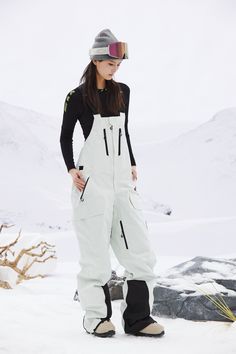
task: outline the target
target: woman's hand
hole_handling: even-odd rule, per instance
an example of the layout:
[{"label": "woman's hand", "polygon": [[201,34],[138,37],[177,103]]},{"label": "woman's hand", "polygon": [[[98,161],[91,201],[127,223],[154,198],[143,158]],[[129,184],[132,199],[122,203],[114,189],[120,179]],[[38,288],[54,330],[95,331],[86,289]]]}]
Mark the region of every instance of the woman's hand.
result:
[{"label": "woman's hand", "polygon": [[69,170],[69,173],[72,177],[74,185],[80,190],[78,191],[82,191],[84,187],[85,183],[85,181],[81,172],[81,171],[75,168],[73,168]]},{"label": "woman's hand", "polygon": [[133,181],[137,180],[137,171],[136,166],[131,166],[132,176]]}]

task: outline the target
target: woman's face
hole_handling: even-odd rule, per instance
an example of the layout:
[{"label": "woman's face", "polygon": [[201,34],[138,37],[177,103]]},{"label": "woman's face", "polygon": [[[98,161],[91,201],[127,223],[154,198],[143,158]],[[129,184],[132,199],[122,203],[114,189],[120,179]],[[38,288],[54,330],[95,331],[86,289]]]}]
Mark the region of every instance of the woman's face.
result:
[{"label": "woman's face", "polygon": [[96,66],[97,70],[97,72],[100,76],[106,80],[111,80],[113,76],[118,69],[122,61],[122,59],[117,59],[113,58],[115,59],[101,60],[103,61],[93,60],[93,62]]}]

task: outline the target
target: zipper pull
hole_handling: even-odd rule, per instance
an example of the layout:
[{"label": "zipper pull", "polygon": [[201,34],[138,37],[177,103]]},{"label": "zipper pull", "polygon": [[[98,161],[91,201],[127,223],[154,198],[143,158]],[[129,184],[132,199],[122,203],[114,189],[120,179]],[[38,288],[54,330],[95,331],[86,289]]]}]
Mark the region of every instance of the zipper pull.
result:
[{"label": "zipper pull", "polygon": [[88,181],[90,177],[91,176],[89,176],[86,181],[81,195],[80,198],[81,202],[85,201],[84,200],[83,196],[87,185]]},{"label": "zipper pull", "polygon": [[110,128],[110,130],[113,130],[113,125],[111,125]]}]

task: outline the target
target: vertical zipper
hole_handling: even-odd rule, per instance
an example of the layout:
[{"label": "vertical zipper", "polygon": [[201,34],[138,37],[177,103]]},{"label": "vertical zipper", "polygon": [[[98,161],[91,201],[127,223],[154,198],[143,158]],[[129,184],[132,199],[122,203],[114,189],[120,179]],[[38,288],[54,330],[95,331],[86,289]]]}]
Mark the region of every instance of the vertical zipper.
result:
[{"label": "vertical zipper", "polygon": [[121,237],[125,238],[124,239],[125,244],[126,248],[127,249],[128,249],[128,245],[124,231],[123,225],[121,219],[120,221],[121,230],[122,232]]},{"label": "vertical zipper", "polygon": [[84,198],[83,197],[87,184],[90,177],[91,176],[89,176],[86,181],[81,195],[80,198],[81,201],[84,201]]},{"label": "vertical zipper", "polygon": [[118,155],[120,155],[121,151],[120,152],[121,148],[121,134],[122,136],[121,128],[119,128],[119,132],[118,147]]},{"label": "vertical zipper", "polygon": [[107,140],[106,133],[106,128],[103,129],[104,134],[105,146],[106,150],[106,154],[109,155],[108,150]]},{"label": "vertical zipper", "polygon": [[115,173],[114,175],[115,166],[114,161],[115,163],[115,148],[114,139],[113,130],[113,126],[114,125],[110,124],[110,128],[112,137],[112,151],[113,167],[113,185],[114,189],[116,188],[115,185]]}]

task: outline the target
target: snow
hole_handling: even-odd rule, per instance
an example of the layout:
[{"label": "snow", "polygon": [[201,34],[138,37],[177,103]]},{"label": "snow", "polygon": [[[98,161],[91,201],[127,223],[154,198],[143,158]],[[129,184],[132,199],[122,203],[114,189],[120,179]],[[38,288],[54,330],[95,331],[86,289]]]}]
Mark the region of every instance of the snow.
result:
[{"label": "snow", "polygon": [[[149,222],[148,224],[150,232],[153,236],[153,241],[160,254],[173,255],[177,254],[194,256],[198,255],[205,256],[212,256],[220,254],[224,252],[228,254],[235,251],[236,247],[235,231],[236,227],[236,217],[224,217],[212,218],[208,217],[202,218],[190,218],[169,216],[165,216],[165,218],[161,220],[157,217],[157,222]],[[144,213],[149,221],[149,212]]]},{"label": "snow", "polygon": [[[138,180],[137,187],[143,199],[144,212],[149,223],[151,232],[165,236],[166,232],[172,232],[172,244],[181,243],[182,234],[189,231],[189,241],[196,243],[194,250],[198,253],[206,237],[212,239],[212,253],[222,253],[222,239],[228,254],[234,238],[236,202],[236,145],[235,141],[236,121],[236,108],[230,108],[219,112],[207,122],[172,139],[159,143],[133,145],[137,163]],[[1,135],[0,140],[0,155],[2,164],[0,192],[4,203],[4,209],[0,208],[0,217],[4,220],[21,225],[23,229],[32,231],[65,230],[71,229],[71,215],[70,192],[72,180],[66,169],[61,154],[59,140],[61,121],[57,119],[32,111],[0,102]],[[74,159],[77,160],[78,153],[84,141],[80,125],[76,124],[74,136],[74,148]],[[159,204],[168,205],[172,211],[171,215],[164,215],[159,208]],[[168,241],[161,253],[168,254],[166,248],[170,245],[168,237],[163,238]],[[190,254],[189,248],[194,248],[192,244],[185,244],[186,254]],[[205,142],[210,138],[212,142]],[[11,185],[11,194],[8,190]],[[167,224],[172,223],[172,228]]]},{"label": "snow", "polygon": [[[48,268],[48,276],[42,279],[34,279],[22,282],[10,290],[0,289],[0,309],[2,326],[0,333],[0,352],[14,354],[22,353],[29,354],[73,354],[78,352],[83,354],[98,353],[118,353],[133,350],[137,353],[142,353],[146,351],[158,351],[162,353],[169,353],[186,354],[190,352],[196,354],[202,353],[207,354],[235,354],[236,350],[235,337],[236,332],[235,324],[214,321],[208,322],[192,321],[181,319],[175,319],[153,316],[157,321],[164,325],[166,333],[162,338],[137,338],[124,334],[121,323],[120,308],[121,299],[112,302],[113,313],[112,319],[116,327],[116,337],[107,339],[96,338],[86,333],[82,326],[83,312],[78,301],[73,300],[76,287],[76,275],[79,270],[77,241],[72,231],[44,233],[43,238],[51,244],[56,244],[58,258],[56,264]],[[188,255],[162,256],[156,248],[157,260],[155,271],[157,275],[168,274],[169,268],[190,259]],[[112,269],[116,270],[119,275],[123,274],[123,268],[119,264],[111,249],[111,257]],[[186,283],[186,279],[175,278],[171,280],[171,285],[177,284],[176,289],[186,286],[190,287],[190,282]],[[4,231],[1,235],[2,239],[10,240],[14,238],[14,228]],[[206,283],[200,287],[205,290],[212,290],[212,284]],[[236,254],[232,253],[228,255],[222,253],[221,258],[235,258]],[[24,244],[27,244],[29,234],[25,234]],[[35,232],[32,239],[36,239],[40,236]],[[216,267],[213,262],[215,272],[223,270]],[[150,241],[153,241],[153,235],[150,235]],[[227,266],[223,271],[227,274]],[[217,284],[217,290],[222,288]],[[192,285],[195,291],[197,286]]]},{"label": "snow", "polygon": [[[78,244],[71,227],[70,193],[71,181],[62,160],[59,144],[59,137],[64,98],[67,92],[78,84],[78,78],[87,63],[87,54],[88,44],[110,15],[110,4],[105,2],[102,13],[100,2],[93,2],[91,11],[91,2],[83,3],[83,13],[90,13],[91,21],[81,14],[81,4],[77,1],[56,1],[31,3],[26,0],[19,2],[5,2],[1,7],[2,51],[0,68],[2,85],[1,100],[24,105],[20,108],[0,101],[0,145],[1,171],[0,195],[1,199],[0,220],[16,224],[12,229],[2,231],[0,245],[15,237],[22,227],[22,237],[18,246],[43,239],[56,245],[58,260],[39,267],[49,275],[45,278],[25,281],[10,290],[0,289],[0,354],[42,354],[144,353],[149,352],[165,354],[236,354],[236,323],[187,321],[183,319],[154,318],[166,327],[165,337],[154,339],[128,336],[123,333],[119,309],[120,300],[113,301],[113,321],[118,331],[114,338],[102,339],[86,334],[82,326],[83,313],[78,302],[73,301],[78,267]],[[129,37],[131,59],[116,76],[117,81],[127,82],[131,88],[130,119],[130,134],[138,170],[138,188],[143,197],[144,213],[150,233],[150,239],[157,255],[156,274],[177,289],[197,289],[193,282],[218,275],[235,279],[235,269],[215,263],[205,264],[210,270],[207,274],[186,278],[163,278],[170,268],[197,255],[227,258],[236,258],[236,232],[236,109],[230,105],[235,103],[235,78],[232,74],[235,64],[235,51],[232,42],[235,31],[234,7],[228,2],[172,2],[152,3],[145,7],[147,21],[143,22],[143,5],[137,13],[134,21],[132,2],[125,4],[126,12],[122,26],[113,17],[111,29],[123,38]],[[77,125],[74,137],[75,157],[83,141],[82,133]],[[1,266],[0,275],[8,273],[10,284],[14,285],[16,274]],[[124,271],[111,252],[112,265],[119,275]],[[144,62],[139,41],[143,35],[145,46],[153,50],[147,51]],[[165,215],[157,208],[161,204],[171,207],[172,215]],[[147,79],[147,70],[138,70],[147,62],[153,70]],[[116,9],[117,19],[124,14],[123,2]],[[213,285],[207,281],[201,288],[214,293]],[[151,130],[147,137],[143,124],[144,116]],[[148,79],[149,91],[143,94]],[[25,108],[30,107],[51,116]],[[225,290],[218,283],[217,290]],[[57,7],[57,15],[51,19]],[[129,24],[132,16],[132,32]],[[153,66],[153,54],[157,59]],[[157,43],[153,48],[153,38]]]},{"label": "snow", "polygon": [[[73,300],[76,284],[76,274],[79,270],[78,261],[78,244],[71,225],[71,213],[70,196],[71,178],[68,174],[63,163],[59,146],[60,121],[47,116],[2,102],[0,106],[1,129],[0,142],[0,152],[2,165],[0,193],[3,203],[0,212],[1,220],[15,224],[12,228],[3,230],[1,236],[1,246],[10,240],[14,240],[21,228],[22,237],[19,241],[18,250],[30,240],[35,243],[42,239],[56,246],[57,260],[41,267],[42,271],[49,275],[45,278],[25,281],[10,290],[0,289],[0,309],[1,317],[0,352],[13,354],[24,353],[64,354],[100,352],[105,353],[135,350],[138,354],[148,350],[164,353],[178,353],[235,354],[235,324],[223,322],[199,322],[180,319],[155,318],[166,327],[166,336],[157,339],[137,338],[125,335],[122,330],[119,308],[121,300],[113,301],[113,320],[117,329],[116,338],[104,339],[96,338],[85,333],[82,324],[83,313],[78,302]],[[171,280],[164,275],[169,273],[168,269],[197,255],[210,257],[235,258],[236,241],[235,237],[236,221],[235,157],[236,149],[234,133],[236,129],[236,110],[231,108],[217,114],[207,122],[172,139],[167,139],[162,142],[136,145],[135,151],[138,162],[138,178],[137,187],[143,199],[143,211],[150,233],[150,241],[157,254],[156,274],[177,290],[185,288],[197,290],[192,281],[200,281],[205,277],[206,282],[200,288],[214,293],[213,284],[207,280],[212,277],[222,276],[235,279],[235,270],[229,264],[221,267],[215,262],[206,265],[210,271],[205,274],[197,274],[191,278],[174,276]],[[112,267],[119,275],[123,274],[123,268],[119,264],[111,251]],[[76,156],[82,142],[81,133],[78,128],[73,139],[81,143],[74,146]],[[172,214],[167,216],[159,209],[160,204],[171,206]],[[11,271],[8,275],[10,284],[14,286],[15,274]],[[224,291],[224,287],[217,283],[217,289]],[[32,272],[37,273],[39,267],[35,266]],[[6,273],[6,269],[1,269],[1,276]],[[228,291],[229,295],[235,292]]]},{"label": "snow", "polygon": [[[234,217],[236,212],[236,141],[235,137],[236,125],[236,108],[232,107],[218,112],[206,122],[170,140],[160,143],[154,143],[147,145],[141,145],[136,147],[135,151],[138,158],[138,171],[140,179],[139,186],[140,190],[148,197],[160,202],[167,203],[172,209],[172,215],[182,219],[203,218],[213,218]],[[147,155],[149,162],[148,167],[147,165]]]},{"label": "snow", "polygon": [[[210,261],[201,261],[201,268],[196,273],[196,267],[194,271],[190,271],[191,268],[196,262],[187,260],[187,263],[180,266],[174,268],[172,267],[166,270],[162,270],[162,272],[157,268],[159,274],[158,283],[165,286],[171,286],[171,290],[172,289],[183,291],[183,289],[196,291],[190,295],[192,296],[201,294],[201,290],[209,291],[207,293],[214,294],[220,292],[225,292],[229,295],[236,296],[236,292],[225,287],[215,282],[215,279],[236,279],[236,271],[235,262],[229,260],[233,257],[226,257],[218,256],[217,260],[212,257]],[[189,270],[187,274],[184,271]]]},{"label": "snow", "polygon": [[[235,324],[214,321],[208,322],[189,321],[182,319],[176,319],[153,317],[160,323],[164,325],[166,333],[162,338],[138,338],[124,334],[122,327],[119,307],[120,300],[112,301],[113,312],[112,319],[116,327],[116,336],[108,339],[98,338],[86,333],[82,326],[82,319],[83,313],[78,302],[72,300],[76,284],[75,279],[78,268],[76,262],[60,262],[55,271],[49,277],[42,279],[35,279],[21,283],[13,291],[0,289],[0,305],[1,321],[0,342],[0,352],[14,354],[22,353],[27,354],[72,354],[79,353],[83,354],[100,353],[117,353],[134,351],[138,353],[158,351],[163,354],[185,354],[190,353],[197,354],[201,353],[206,354],[235,354],[236,350],[235,336],[236,332]],[[170,257],[158,257],[162,268],[167,268],[174,260]]]},{"label": "snow", "polygon": [[[0,220],[16,225],[10,229],[2,231],[0,245],[14,239],[22,228],[22,236],[17,248],[42,239],[56,245],[57,260],[31,269],[36,274],[40,269],[48,274],[47,278],[24,281],[10,290],[0,289],[0,353],[19,354],[73,354],[147,352],[166,354],[236,354],[236,323],[187,321],[183,319],[155,318],[165,326],[166,336],[157,339],[137,338],[123,334],[119,310],[120,300],[113,301],[113,321],[118,329],[115,338],[102,339],[86,334],[82,326],[83,313],[78,302],[73,301],[78,268],[78,244],[72,229],[70,196],[71,178],[67,173],[60,151],[59,138],[64,100],[67,92],[78,85],[78,79],[88,61],[87,52],[88,44],[110,15],[110,3],[104,3],[102,12],[100,2],[93,2],[94,17],[88,22],[86,16],[81,16],[81,4],[77,1],[49,1],[45,12],[45,1],[32,4],[27,0],[19,2],[5,2],[1,9],[2,51],[0,68],[2,84],[0,108],[0,145],[1,171],[0,195],[1,199]],[[234,4],[207,1],[191,3],[185,0],[180,2],[156,2],[145,7],[147,21],[143,33],[143,5],[130,26],[130,19],[133,14],[133,3],[124,4],[127,12],[121,27],[113,17],[114,34],[118,28],[122,37],[130,36],[131,59],[116,76],[117,81],[127,82],[131,89],[129,128],[133,150],[137,161],[138,189],[143,199],[144,213],[150,233],[150,241],[157,254],[156,274],[177,290],[185,288],[197,290],[192,281],[201,281],[205,276],[206,282],[201,288],[214,294],[213,284],[207,281],[211,277],[236,277],[234,268],[206,262],[209,272],[189,278],[164,278],[170,268],[197,255],[210,257],[235,258],[236,242],[236,108],[231,106],[235,101],[235,78],[232,74],[235,64],[235,51],[232,42],[235,31]],[[83,141],[82,132],[77,124],[74,134],[74,152],[75,160]],[[1,266],[0,275],[7,278],[13,287],[16,277],[15,273]],[[111,252],[112,268],[122,275],[123,270]],[[91,2],[83,3],[83,12],[91,14]],[[159,205],[171,207],[172,215],[165,215]],[[152,68],[147,78],[147,70],[139,70],[146,62]],[[117,6],[117,19],[123,14],[124,6]],[[153,50],[146,51],[145,62],[142,51],[145,47]],[[6,101],[22,105],[21,107],[5,103]],[[150,128],[144,130],[144,118]],[[217,289],[224,291],[224,287],[217,283]],[[52,26],[52,13],[57,12]],[[145,39],[140,47],[140,39],[144,34]],[[46,114],[36,112],[25,107],[30,107]],[[153,47],[153,37],[157,45]]]}]

